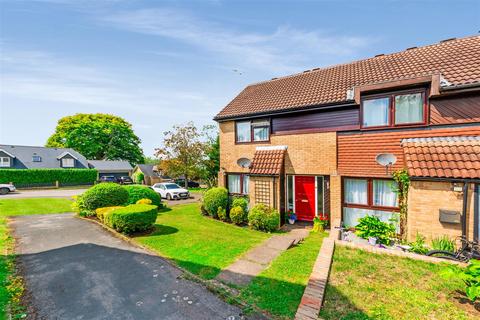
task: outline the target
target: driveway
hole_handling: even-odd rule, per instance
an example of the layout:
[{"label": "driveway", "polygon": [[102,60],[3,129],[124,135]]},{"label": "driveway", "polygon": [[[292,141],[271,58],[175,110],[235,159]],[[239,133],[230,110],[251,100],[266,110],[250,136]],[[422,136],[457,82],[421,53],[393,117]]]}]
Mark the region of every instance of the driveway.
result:
[{"label": "driveway", "polygon": [[11,218],[14,235],[17,239],[17,248],[19,264],[25,278],[30,319],[230,319],[240,319],[240,310],[222,301],[201,285],[181,278],[182,272],[162,258],[150,254],[112,235],[97,224],[76,218],[71,214],[60,214],[56,215],[22,216]]},{"label": "driveway", "polygon": [[69,198],[73,196],[78,195],[84,192],[88,188],[66,189],[60,188],[62,189],[49,189],[27,190],[18,190],[12,193],[4,195],[0,195],[0,199],[7,199],[12,198],[16,199],[23,198],[39,198],[43,197],[54,198]]}]

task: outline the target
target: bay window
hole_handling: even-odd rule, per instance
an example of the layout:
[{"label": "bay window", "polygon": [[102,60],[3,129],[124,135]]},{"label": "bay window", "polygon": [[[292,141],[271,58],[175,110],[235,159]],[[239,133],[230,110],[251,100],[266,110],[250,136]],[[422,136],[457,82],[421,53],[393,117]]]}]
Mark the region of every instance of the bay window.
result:
[{"label": "bay window", "polygon": [[244,174],[228,174],[227,176],[227,180],[228,190],[230,194],[248,194],[249,186],[249,176]]},{"label": "bay window", "polygon": [[426,113],[425,90],[417,90],[412,92],[395,93],[384,95],[379,95],[372,97],[366,97],[362,99],[361,108],[362,128],[388,127],[397,126],[417,124],[426,124]]},{"label": "bay window", "polygon": [[398,199],[396,191],[397,185],[393,180],[364,178],[346,178],[343,182],[343,223],[348,227],[357,225],[359,219],[367,215],[379,217],[380,221],[391,222],[392,219],[397,219],[399,210],[398,205]]},{"label": "bay window", "polygon": [[266,120],[242,121],[236,122],[236,143],[258,142],[269,141],[270,129],[270,122],[267,118]]}]

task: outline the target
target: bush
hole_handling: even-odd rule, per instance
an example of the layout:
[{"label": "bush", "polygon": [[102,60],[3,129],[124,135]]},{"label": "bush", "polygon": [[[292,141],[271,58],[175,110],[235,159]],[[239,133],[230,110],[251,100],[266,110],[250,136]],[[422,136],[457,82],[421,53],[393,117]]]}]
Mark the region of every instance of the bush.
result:
[{"label": "bush", "polygon": [[203,205],[208,214],[213,217],[217,217],[218,208],[222,207],[223,208],[227,208],[228,204],[228,192],[226,188],[219,187],[215,187],[208,190],[205,194],[203,200]]},{"label": "bush", "polygon": [[248,221],[250,226],[254,229],[267,232],[271,232],[277,230],[279,226],[280,220],[280,216],[278,211],[264,204],[257,204],[249,211],[248,216]]},{"label": "bush", "polygon": [[7,183],[11,182],[18,187],[33,185],[49,184],[51,185],[55,183],[55,181],[59,181],[60,185],[81,185],[94,184],[97,179],[98,173],[96,169],[27,169],[29,170],[21,169],[0,169],[0,183]]},{"label": "bush", "polygon": [[433,239],[432,240],[432,249],[435,250],[440,250],[444,251],[453,252],[455,251],[455,241],[446,236],[442,236],[444,237],[440,237]]},{"label": "bush", "polygon": [[95,210],[103,207],[120,206],[126,204],[128,197],[128,192],[121,186],[114,183],[101,183],[90,188],[76,199],[75,207],[81,216],[90,216],[95,215]]},{"label": "bush", "polygon": [[152,204],[152,200],[144,198],[145,199],[141,199],[135,202],[137,203],[134,204]]},{"label": "bush", "polygon": [[135,178],[135,182],[138,184],[143,184],[144,178],[144,174],[141,172],[140,172],[136,174]]},{"label": "bush", "polygon": [[239,225],[243,225],[241,224],[247,223],[248,219],[247,215],[247,211],[246,213],[241,206],[234,206],[230,211],[230,218],[233,223]]},{"label": "bush", "polygon": [[121,206],[113,206],[109,207],[104,207],[96,209],[95,212],[98,219],[102,222],[104,222],[104,217],[114,210],[120,208],[124,208]]},{"label": "bush", "polygon": [[221,207],[219,207],[217,213],[218,218],[223,221],[228,221],[228,217],[227,214],[226,209],[225,209]]},{"label": "bush", "polygon": [[247,198],[243,197],[234,197],[231,204],[232,209],[234,207],[240,206],[243,209],[244,213],[248,213],[248,202]]},{"label": "bush", "polygon": [[127,203],[130,204],[135,204],[138,200],[145,199],[149,199],[151,200],[153,205],[160,206],[161,200],[159,194],[150,188],[146,186],[134,185],[127,185],[129,186],[124,186],[125,190],[127,190],[128,194],[128,199]]},{"label": "bush", "polygon": [[106,215],[104,215],[104,223],[108,226],[122,233],[130,234],[134,232],[145,231],[153,227],[156,220],[158,211],[156,205],[138,204],[134,204],[113,210]]},{"label": "bush", "polygon": [[359,219],[359,224],[355,227],[357,235],[362,238],[367,239],[371,237],[377,238],[377,243],[385,244],[386,245],[390,244],[392,238],[394,237],[396,228],[393,224],[389,223],[382,222],[377,216],[370,216],[368,215]]},{"label": "bush", "polygon": [[416,240],[413,242],[409,243],[410,248],[409,251],[412,252],[419,254],[426,254],[429,250],[430,249],[426,246],[425,237],[418,233],[416,235]]}]

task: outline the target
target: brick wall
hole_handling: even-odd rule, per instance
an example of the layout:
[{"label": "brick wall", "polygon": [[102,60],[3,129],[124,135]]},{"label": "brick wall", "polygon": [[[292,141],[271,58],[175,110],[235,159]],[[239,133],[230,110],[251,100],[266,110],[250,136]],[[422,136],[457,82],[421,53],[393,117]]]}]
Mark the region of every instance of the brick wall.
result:
[{"label": "brick wall", "polygon": [[[462,234],[461,228],[461,224],[453,224],[441,223],[439,220],[439,209],[452,210],[462,212],[463,196],[463,192],[456,192],[452,191],[452,184],[448,182],[418,181],[412,181],[409,193],[409,199],[408,220],[407,224],[409,240],[415,240],[417,232],[427,237],[429,241],[433,238],[445,235],[453,238]],[[467,217],[468,224],[467,235],[469,239],[473,239],[474,214],[474,188],[470,183],[468,196]]]}]

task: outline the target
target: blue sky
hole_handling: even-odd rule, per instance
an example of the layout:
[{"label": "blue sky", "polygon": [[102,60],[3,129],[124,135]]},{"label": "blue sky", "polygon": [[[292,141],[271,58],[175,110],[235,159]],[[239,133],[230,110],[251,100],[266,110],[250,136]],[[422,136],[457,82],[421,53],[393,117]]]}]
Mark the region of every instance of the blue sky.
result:
[{"label": "blue sky", "polygon": [[146,155],[152,155],[154,148],[161,145],[164,131],[174,125],[192,120],[198,125],[210,124],[214,115],[248,84],[309,69],[341,63],[437,42],[452,37],[462,37],[478,33],[480,28],[480,1],[221,1],[138,1],[130,0],[86,1],[52,0],[18,1],[0,0],[0,144],[44,145],[60,117],[81,112],[91,113],[98,112],[115,114],[123,117],[132,124]]}]

